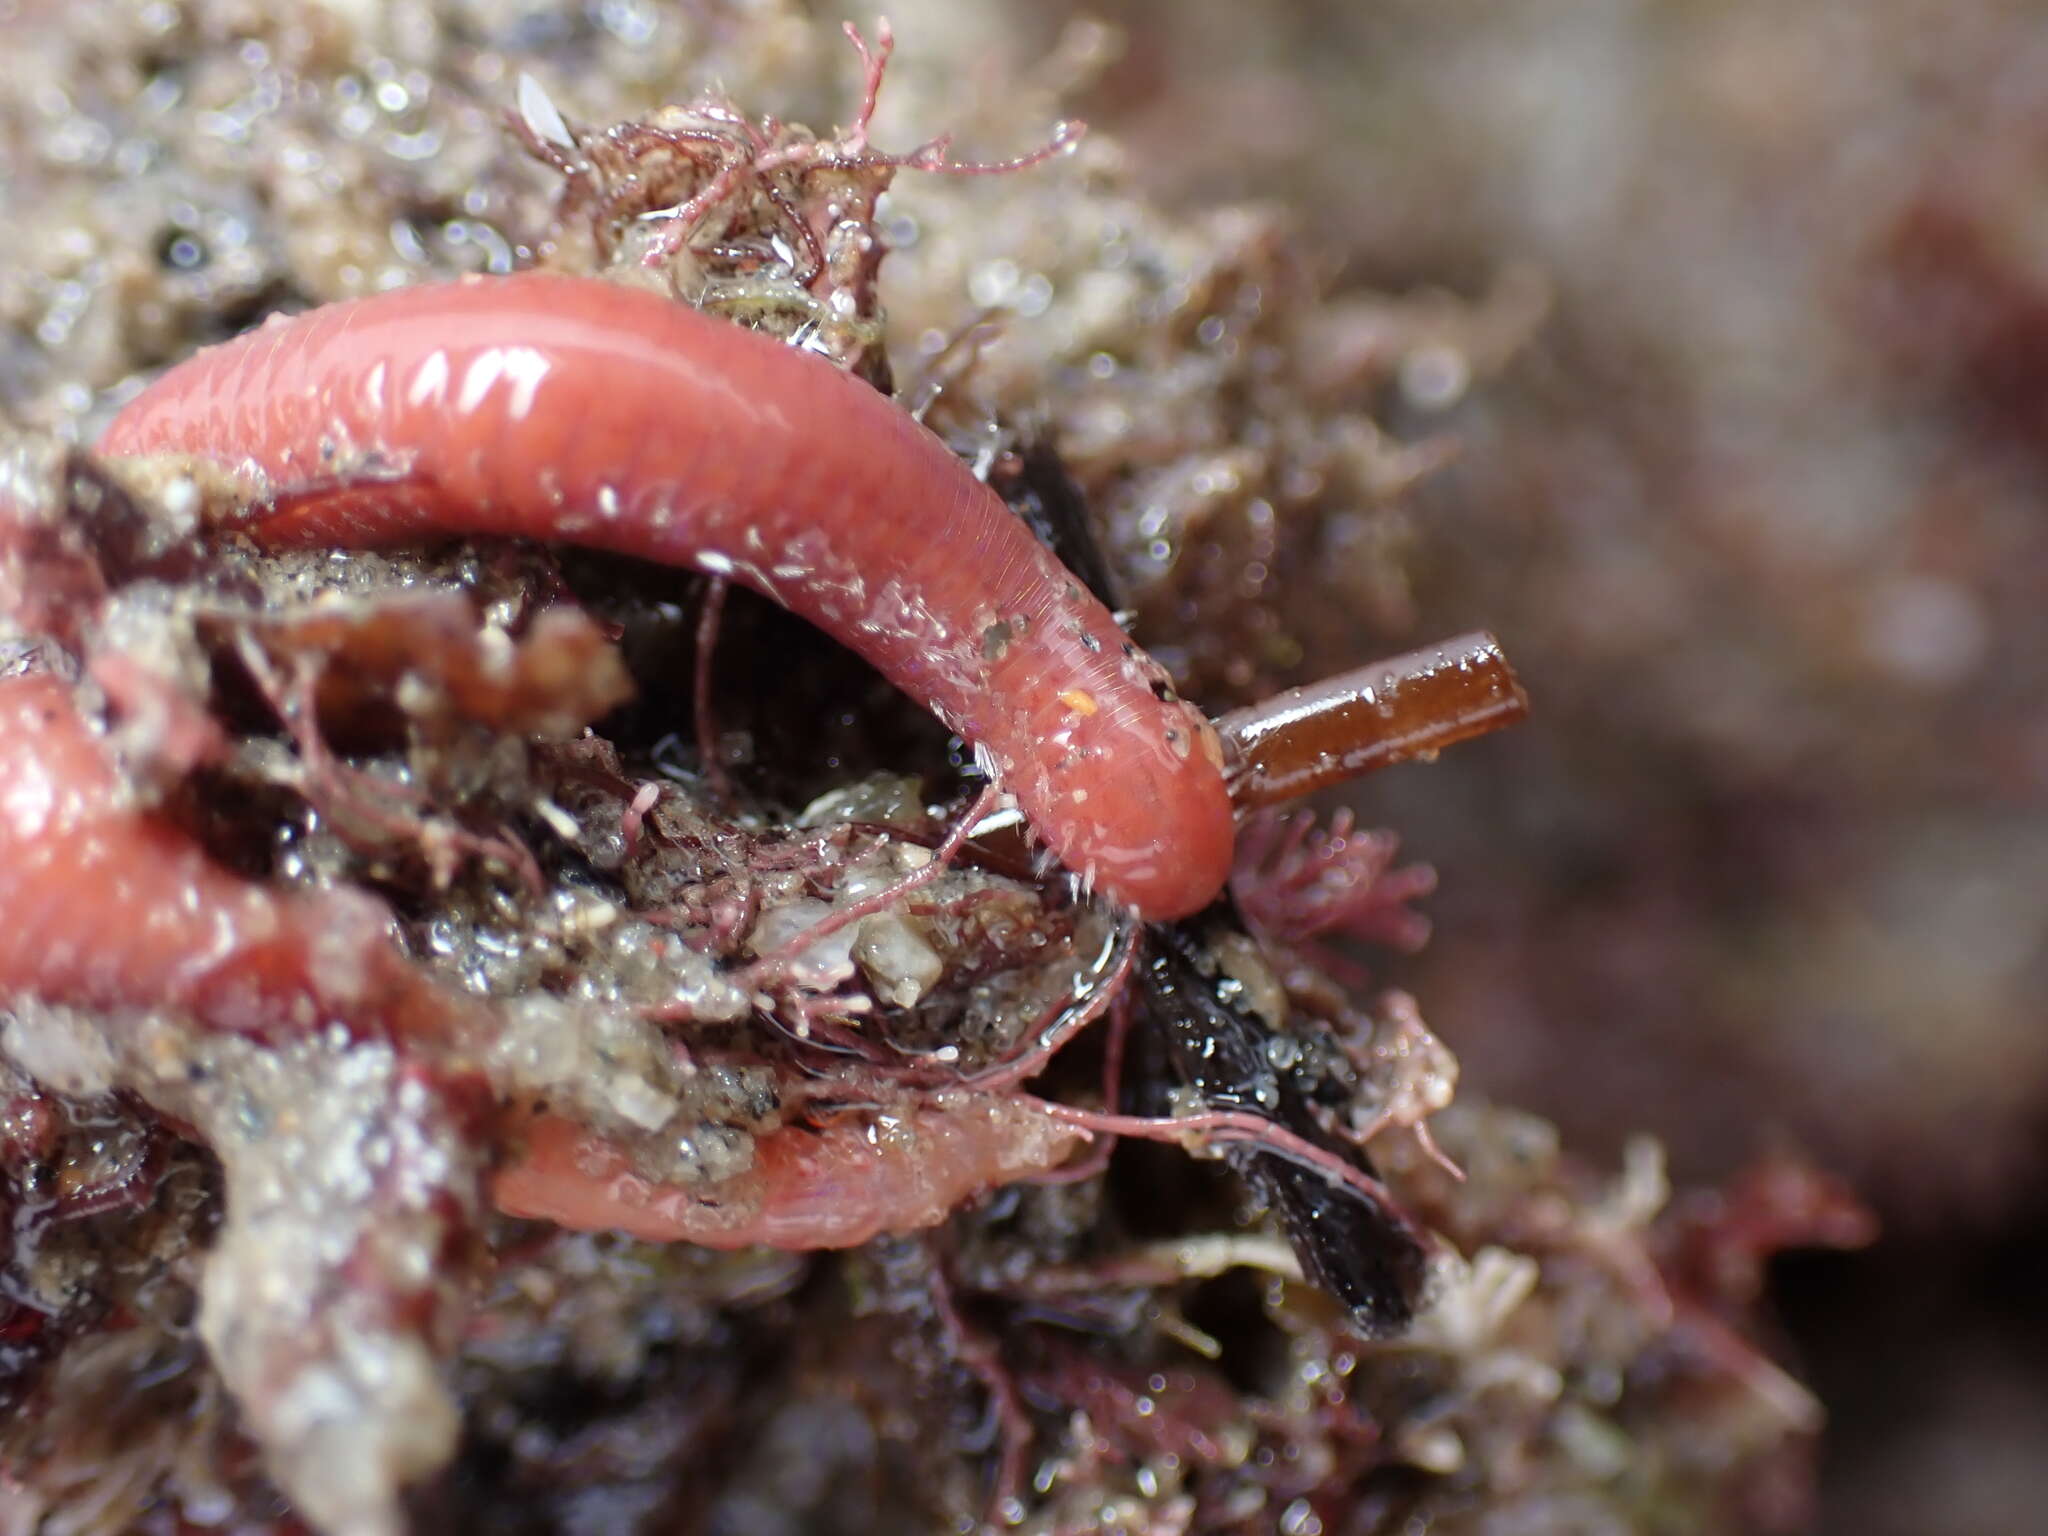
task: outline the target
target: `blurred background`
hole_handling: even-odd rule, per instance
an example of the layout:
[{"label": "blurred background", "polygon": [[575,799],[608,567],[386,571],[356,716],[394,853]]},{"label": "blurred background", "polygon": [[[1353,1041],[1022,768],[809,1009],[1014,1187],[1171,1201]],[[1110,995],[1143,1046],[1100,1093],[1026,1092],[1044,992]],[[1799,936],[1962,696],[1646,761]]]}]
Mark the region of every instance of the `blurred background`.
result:
[{"label": "blurred background", "polygon": [[[1557,0],[1542,6],[1443,0],[1135,0],[1089,9],[1122,27],[1121,51],[1076,107],[1129,144],[1134,174],[1171,206],[1270,198],[1291,206],[1338,288],[1461,302],[1442,344],[1408,350],[1377,415],[1403,439],[1452,438],[1456,454],[1417,488],[1411,560],[1416,639],[1483,624],[1501,634],[1536,700],[1532,723],[1508,736],[1369,783],[1354,802],[1442,872],[1429,949],[1394,968],[1462,1058],[1466,1089],[1538,1109],[1599,1156],[1642,1127],[1666,1140],[1678,1179],[1717,1179],[1771,1145],[1794,1144],[1848,1179],[1885,1225],[1865,1252],[1780,1260],[1774,1278],[1793,1353],[1829,1407],[1822,1518],[1833,1533],[2031,1530],[2048,1501],[2048,1208],[2041,1181],[2048,1130],[2048,174],[2048,6],[1995,0]],[[1489,355],[1487,316],[1522,313],[1532,292],[1544,307],[1502,356]]]}]

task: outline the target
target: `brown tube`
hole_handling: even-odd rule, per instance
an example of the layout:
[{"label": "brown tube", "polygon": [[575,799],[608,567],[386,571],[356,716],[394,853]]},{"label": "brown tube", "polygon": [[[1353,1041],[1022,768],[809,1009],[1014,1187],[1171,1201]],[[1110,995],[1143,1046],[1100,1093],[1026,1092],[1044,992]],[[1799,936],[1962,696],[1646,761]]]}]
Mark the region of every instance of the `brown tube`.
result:
[{"label": "brown tube", "polygon": [[1482,630],[1278,694],[1258,704],[1226,714],[1215,721],[1229,756],[1231,797],[1240,811],[1272,805],[1407,759],[1430,758],[1447,746],[1521,720],[1527,713],[1527,696],[1494,636]]}]

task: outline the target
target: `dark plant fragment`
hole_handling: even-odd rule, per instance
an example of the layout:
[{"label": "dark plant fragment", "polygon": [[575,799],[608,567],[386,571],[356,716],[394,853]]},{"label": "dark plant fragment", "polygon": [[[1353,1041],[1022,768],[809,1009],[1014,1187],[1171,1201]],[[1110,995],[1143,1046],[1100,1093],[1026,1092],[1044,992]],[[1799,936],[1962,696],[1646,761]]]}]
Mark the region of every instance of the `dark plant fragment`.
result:
[{"label": "dark plant fragment", "polygon": [[[1237,1000],[1238,984],[1220,974],[1209,947],[1228,934],[1243,935],[1242,923],[1227,898],[1193,919],[1151,926],[1139,977],[1146,1018],[1183,1081],[1207,1108],[1245,1111],[1269,1118],[1306,1141],[1373,1175],[1367,1155],[1331,1137],[1311,1107],[1319,1080],[1299,1042],[1278,1032]],[[1272,1149],[1234,1144],[1223,1153],[1263,1203],[1277,1213],[1306,1274],[1348,1308],[1361,1329],[1372,1338],[1397,1333],[1413,1319],[1425,1276],[1426,1248],[1414,1220],[1393,1204],[1375,1204],[1361,1189],[1337,1183]]]}]

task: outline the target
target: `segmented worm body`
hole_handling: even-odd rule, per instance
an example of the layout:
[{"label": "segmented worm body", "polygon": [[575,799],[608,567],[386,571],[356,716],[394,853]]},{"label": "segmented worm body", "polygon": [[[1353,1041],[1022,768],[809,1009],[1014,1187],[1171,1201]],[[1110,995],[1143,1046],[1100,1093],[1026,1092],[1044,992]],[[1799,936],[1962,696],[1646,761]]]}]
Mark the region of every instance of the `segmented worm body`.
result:
[{"label": "segmented worm body", "polygon": [[528,1129],[519,1161],[496,1176],[493,1202],[507,1214],[543,1218],[572,1228],[620,1230],[653,1241],[685,1241],[717,1249],[761,1245],[790,1249],[853,1248],[882,1233],[911,1231],[938,1224],[968,1197],[1057,1167],[1079,1142],[1080,1134],[1020,1097],[961,1092],[914,1104],[902,1113],[855,1116],[816,1133],[789,1126],[759,1141],[753,1170],[711,1190],[655,1184],[635,1174],[614,1146],[558,1117],[541,1117]]},{"label": "segmented worm body", "polygon": [[474,1007],[431,981],[391,943],[385,909],[367,895],[342,891],[302,894],[273,891],[221,868],[183,831],[138,810],[126,799],[102,744],[80,718],[69,688],[49,673],[0,678],[0,1006],[27,995],[70,1007],[186,1009],[211,1028],[258,1035],[290,1035],[342,1018],[361,1029],[417,1038],[450,1038],[474,1015]]},{"label": "segmented worm body", "polygon": [[852,648],[983,752],[1061,862],[1149,919],[1197,911],[1223,887],[1234,827],[1216,734],[1097,602],[936,438],[884,397],[819,358],[645,292],[591,279],[527,274],[402,290],[278,320],[170,370],[117,416],[99,445],[108,455],[185,454],[254,473],[261,486],[248,531],[269,547],[388,544],[446,535],[501,535],[578,543],[729,577],[782,603]]},{"label": "segmented worm body", "polygon": [[[1224,887],[1235,835],[1217,730],[1170,690],[1162,671],[1125,639],[1110,613],[939,441],[881,395],[818,358],[644,292],[594,280],[530,274],[400,291],[279,320],[171,370],[119,414],[99,444],[103,454],[200,457],[250,478],[245,531],[267,547],[369,546],[475,534],[570,542],[699,570],[748,585],[819,625],[977,744],[1061,861],[1155,923],[1203,910]],[[268,1032],[338,1018],[399,1033],[466,1033],[483,1007],[443,988],[399,952],[370,897],[277,895],[219,868],[182,832],[132,809],[64,685],[34,676],[0,681],[0,992],[90,1007],[185,1007],[209,1027]],[[709,1190],[651,1184],[603,1137],[551,1115],[522,1120],[493,1195],[511,1213],[720,1246],[839,1247],[936,1222],[971,1193],[1059,1166],[1077,1142],[1076,1127],[1019,1097],[959,1090],[882,1114],[764,1136],[752,1173]],[[1240,799],[1255,805],[1487,727],[1520,711],[1520,692],[1494,650],[1483,651],[1484,709],[1436,684],[1403,692],[1387,663],[1362,690],[1351,677],[1226,722]],[[135,921],[103,923],[108,893]]]}]

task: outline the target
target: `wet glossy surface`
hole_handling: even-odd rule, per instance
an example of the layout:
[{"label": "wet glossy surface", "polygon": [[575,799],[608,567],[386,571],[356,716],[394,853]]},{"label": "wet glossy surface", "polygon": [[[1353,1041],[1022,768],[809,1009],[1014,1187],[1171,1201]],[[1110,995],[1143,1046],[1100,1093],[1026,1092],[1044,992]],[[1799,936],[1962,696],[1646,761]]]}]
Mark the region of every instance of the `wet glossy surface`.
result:
[{"label": "wet glossy surface", "polygon": [[902,1114],[854,1115],[817,1133],[791,1127],[761,1141],[754,1172],[715,1190],[656,1184],[636,1174],[618,1152],[566,1121],[546,1115],[532,1122],[523,1151],[493,1182],[493,1200],[502,1211],[582,1229],[615,1229],[654,1241],[685,1241],[718,1249],[760,1245],[805,1249],[854,1247],[881,1233],[900,1233],[937,1225],[960,1203],[988,1189],[1056,1167],[1080,1140],[1076,1132],[1037,1113],[1026,1102],[994,1095],[959,1094],[906,1107]]},{"label": "wet glossy surface", "polygon": [[1232,757],[1231,796],[1241,809],[1274,805],[1394,763],[1429,757],[1451,745],[1516,722],[1527,714],[1528,698],[1496,639],[1486,632],[1474,632],[1283,693],[1222,717],[1216,724]]},{"label": "wet glossy surface", "polygon": [[593,280],[533,274],[403,290],[276,321],[173,369],[117,416],[99,446],[109,454],[184,453],[250,472],[267,493],[248,530],[270,545],[385,545],[441,535],[494,534],[573,542],[717,573],[760,591],[827,630],[982,749],[1065,865],[1150,918],[1197,910],[1223,885],[1233,833],[1213,732],[1195,710],[1170,696],[1163,671],[1127,642],[1109,614],[945,447],[887,399],[819,359],[649,294]]},{"label": "wet glossy surface", "polygon": [[306,896],[273,892],[218,867],[184,832],[133,807],[64,683],[46,673],[0,679],[0,1000],[21,994],[75,1007],[189,1010],[209,1028],[264,1035],[299,1033],[331,1022],[418,1036],[447,1035],[471,1010],[417,970],[389,940],[388,913],[371,897],[341,890]]}]

